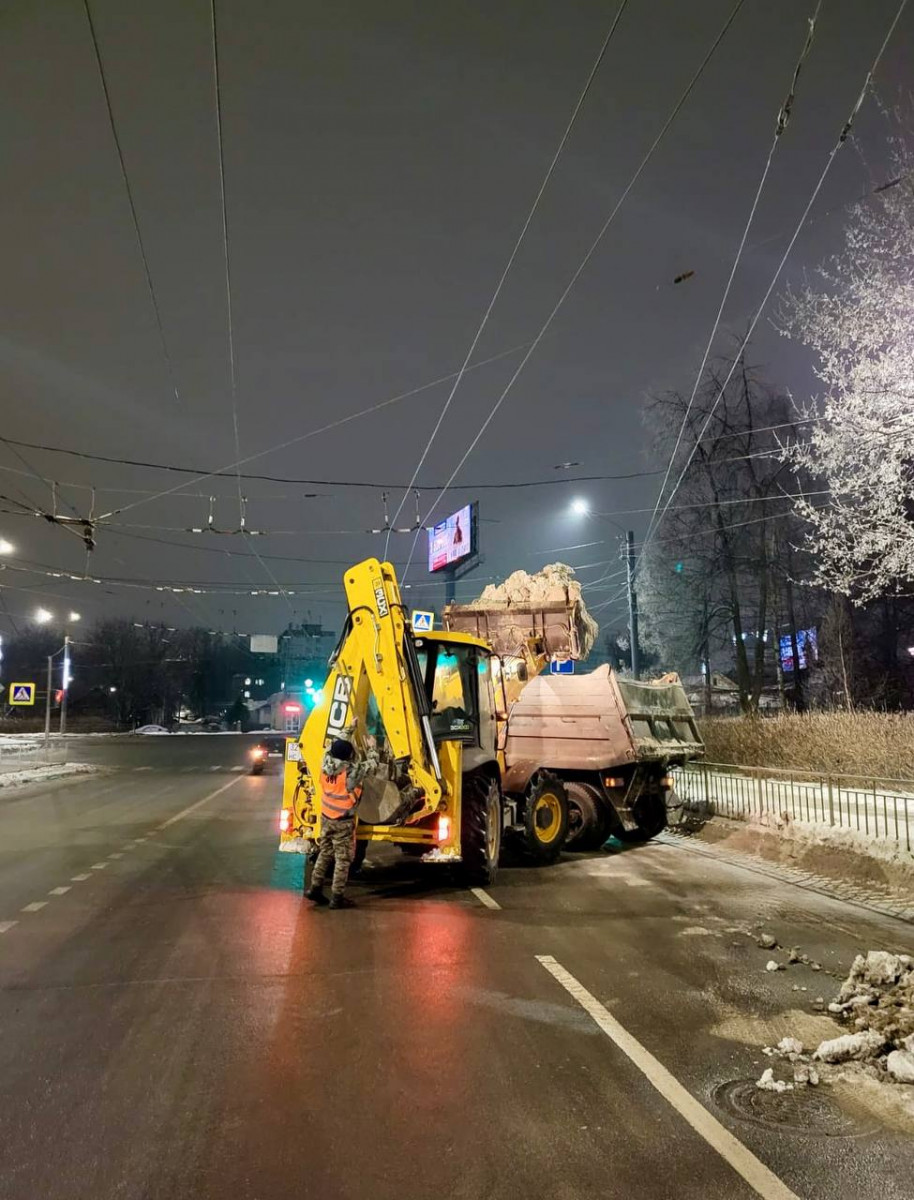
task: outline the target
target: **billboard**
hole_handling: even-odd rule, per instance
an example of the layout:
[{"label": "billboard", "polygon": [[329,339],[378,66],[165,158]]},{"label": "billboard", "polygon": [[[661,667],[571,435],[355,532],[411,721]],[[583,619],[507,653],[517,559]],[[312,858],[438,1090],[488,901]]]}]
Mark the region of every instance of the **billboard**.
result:
[{"label": "billboard", "polygon": [[[797,646],[800,670],[805,670],[816,663],[818,658],[817,645],[817,631],[814,627],[807,629],[801,629],[797,631]],[[779,649],[782,669],[784,673],[793,672],[794,667],[791,635],[782,635],[779,639]]]},{"label": "billboard", "polygon": [[428,530],[428,568],[430,572],[435,572],[456,564],[475,552],[476,527],[474,505],[470,504],[465,506]]},{"label": "billboard", "polygon": [[250,635],[250,649],[252,653],[276,654],[278,650],[278,639],[276,635],[270,635],[260,634],[258,635]]}]

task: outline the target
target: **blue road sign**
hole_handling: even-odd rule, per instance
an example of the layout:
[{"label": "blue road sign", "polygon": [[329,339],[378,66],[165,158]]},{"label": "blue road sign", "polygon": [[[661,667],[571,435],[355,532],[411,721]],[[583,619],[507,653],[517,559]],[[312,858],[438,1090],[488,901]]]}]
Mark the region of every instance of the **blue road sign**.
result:
[{"label": "blue road sign", "polygon": [[574,673],[574,659],[566,659],[564,660],[554,660],[550,662],[550,673],[554,675],[570,675]]},{"label": "blue road sign", "polygon": [[411,620],[413,632],[418,633],[432,632],[434,625],[434,612],[418,611],[413,611]]}]

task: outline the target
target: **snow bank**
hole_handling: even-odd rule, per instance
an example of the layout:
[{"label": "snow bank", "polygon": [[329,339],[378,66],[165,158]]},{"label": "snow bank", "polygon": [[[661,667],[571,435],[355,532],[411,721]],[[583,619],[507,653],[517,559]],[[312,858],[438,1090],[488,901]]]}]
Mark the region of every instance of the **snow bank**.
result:
[{"label": "snow bank", "polygon": [[23,768],[19,770],[0,773],[0,789],[42,782],[71,775],[87,774],[96,772],[99,768],[89,764],[79,763],[59,763],[57,764],[46,764]]}]

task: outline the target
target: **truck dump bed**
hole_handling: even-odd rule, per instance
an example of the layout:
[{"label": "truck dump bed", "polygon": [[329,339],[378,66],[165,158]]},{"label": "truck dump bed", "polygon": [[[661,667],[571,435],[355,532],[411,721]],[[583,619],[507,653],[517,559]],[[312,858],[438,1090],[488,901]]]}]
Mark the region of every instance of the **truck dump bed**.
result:
[{"label": "truck dump bed", "polygon": [[504,748],[508,771],[523,772],[524,764],[534,763],[558,770],[600,770],[647,762],[676,766],[704,752],[689,703],[679,680],[647,684],[619,678],[606,664],[589,673],[570,676],[539,676],[529,681],[511,709],[507,724]]}]

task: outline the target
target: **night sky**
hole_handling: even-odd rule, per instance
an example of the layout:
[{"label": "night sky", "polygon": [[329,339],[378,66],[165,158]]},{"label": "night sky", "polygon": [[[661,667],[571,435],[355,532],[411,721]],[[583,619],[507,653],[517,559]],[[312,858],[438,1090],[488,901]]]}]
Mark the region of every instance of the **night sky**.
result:
[{"label": "night sky", "polygon": [[[458,370],[618,5],[593,2],[402,3],[218,0],[219,60],[240,453],[250,456]],[[163,353],[82,0],[9,0],[0,16],[2,172],[0,199],[0,436],[101,455],[214,470],[235,462],[210,8],[204,0],[91,0],[91,9],[167,347]],[[798,55],[814,0],[747,0],[717,54],[436,516],[479,498],[484,562],[458,592],[468,598],[489,578],[555,560],[595,564],[617,557],[618,531],[606,520],[570,516],[570,500],[583,495],[600,512],[652,508],[662,475],[575,485],[567,476],[657,471],[639,409],[645,391],[691,387]],[[383,548],[381,488],[344,488],[339,481],[406,484],[450,388],[443,382],[339,428],[256,458],[245,471],[335,483],[303,485],[244,481],[249,527],[273,532],[255,539],[180,532],[206,523],[212,493],[217,526],[238,527],[237,485],[41,452],[0,446],[0,493],[48,510],[51,489],[27,471],[61,483],[62,511],[89,512],[88,484],[97,487],[97,514],[131,506],[99,527],[89,573],[142,586],[103,586],[7,570],[0,575],[6,610],[21,627],[35,606],[256,632],[277,632],[293,618],[339,624],[343,567]],[[630,0],[474,358],[483,361],[533,339],[735,2],[731,0]],[[894,13],[898,0],[827,0],[726,316],[719,345],[753,313]],[[842,206],[887,177],[886,122],[868,99],[789,263],[792,279],[840,247]],[[466,374],[420,476],[424,513],[462,455],[521,358],[517,350]],[[0,532],[17,546],[7,564],[83,573],[87,555],[78,537],[35,518],[0,514]],[[810,395],[812,361],[762,321],[752,354],[775,385]],[[904,13],[876,79],[880,99],[893,104],[910,68],[914,7]],[[217,591],[274,588],[277,581],[303,594],[288,599],[219,594],[172,597],[154,586],[188,582]],[[423,540],[407,580],[413,605],[441,603],[441,582],[428,583]],[[475,491],[474,484],[547,480],[559,486]],[[394,536],[391,557],[404,564],[413,538]],[[617,518],[643,534],[648,513]],[[184,494],[147,499],[184,481]],[[398,524],[414,519],[410,498]],[[607,568],[585,565],[585,580]]]}]

